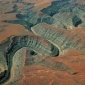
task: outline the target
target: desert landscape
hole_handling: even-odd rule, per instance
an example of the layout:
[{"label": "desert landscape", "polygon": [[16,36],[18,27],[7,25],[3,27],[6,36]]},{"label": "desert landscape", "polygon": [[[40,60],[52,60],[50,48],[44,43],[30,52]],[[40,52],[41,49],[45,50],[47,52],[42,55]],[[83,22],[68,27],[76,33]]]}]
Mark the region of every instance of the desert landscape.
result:
[{"label": "desert landscape", "polygon": [[85,0],[35,0],[0,0],[0,85],[85,85]]}]

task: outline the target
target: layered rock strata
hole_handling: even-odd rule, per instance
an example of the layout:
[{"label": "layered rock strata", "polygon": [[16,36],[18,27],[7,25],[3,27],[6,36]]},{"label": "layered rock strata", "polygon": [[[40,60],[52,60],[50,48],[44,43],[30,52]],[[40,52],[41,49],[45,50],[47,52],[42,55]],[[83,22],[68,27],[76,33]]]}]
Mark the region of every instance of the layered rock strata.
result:
[{"label": "layered rock strata", "polygon": [[22,73],[24,64],[25,57],[25,53],[26,49],[25,48],[21,48],[23,49],[18,50],[13,57],[12,62],[12,66],[10,72],[10,77],[7,81],[2,84],[4,85],[16,85],[17,83],[20,79],[19,77]]},{"label": "layered rock strata", "polygon": [[[76,0],[75,1],[63,0],[65,1],[62,0],[60,1],[53,1],[49,7],[48,5],[48,7],[41,10],[41,12],[50,16],[54,18],[53,25],[57,26],[59,28],[68,28],[66,29],[71,28],[72,28],[72,29],[76,27],[85,21],[85,6],[83,5],[78,5],[80,4],[76,3]],[[85,27],[84,25],[82,26],[81,24],[81,27]]]},{"label": "layered rock strata", "polygon": [[28,13],[20,14],[16,14],[16,18],[19,20],[3,20],[3,22],[6,22],[12,24],[21,24],[22,25],[27,29],[31,31],[30,28],[35,25],[41,22],[44,22],[48,24],[52,24],[54,20],[55,19],[47,15],[40,12],[41,13],[36,13],[36,11],[31,10],[30,9]]},{"label": "layered rock strata", "polygon": [[61,56],[54,57],[56,56],[52,57],[46,56],[44,56],[37,54],[36,55],[33,51],[27,50],[26,55],[26,57],[25,66],[29,66],[36,65],[43,66],[47,68],[49,68],[53,70],[60,71],[68,72],[69,74],[73,74],[76,72],[74,70],[68,67],[65,63],[57,61],[57,58],[56,60],[52,58],[56,58]]},{"label": "layered rock strata", "polygon": [[[60,28],[61,27],[62,28],[73,29],[73,28],[78,26],[78,25],[82,23],[82,20],[78,17],[76,15],[64,13],[59,13],[57,14],[56,14],[52,17],[55,19],[53,23],[53,25],[59,27]],[[62,23],[62,24],[61,25],[61,23]]]},{"label": "layered rock strata", "polygon": [[7,67],[7,63],[5,58],[3,54],[1,52],[0,55],[0,74],[4,71],[8,69]]},{"label": "layered rock strata", "polygon": [[52,43],[57,47],[59,48],[60,52],[60,54],[64,54],[68,49],[75,49],[80,51],[84,53],[85,55],[85,40],[83,39],[85,36],[85,35],[80,33],[80,36],[78,32],[75,33],[73,30],[59,29],[53,26],[49,25],[45,23],[41,23],[39,24],[38,24],[33,27],[32,26],[32,31],[36,34],[48,40]]},{"label": "layered rock strata", "polygon": [[[10,72],[13,66],[12,67],[13,64],[14,59],[13,61],[14,58],[15,60],[16,63],[21,63],[23,61],[19,61],[19,62],[17,60],[19,56],[15,58],[13,56],[15,55],[15,51],[16,53],[20,48],[25,47],[29,47],[27,48],[33,49],[33,50],[41,55],[50,56],[54,56],[58,54],[58,49],[50,43],[44,39],[37,36],[35,36],[29,35],[31,36],[25,35],[27,36],[12,36],[8,38],[9,39],[1,43],[3,44],[0,44],[0,49],[2,50],[0,50],[3,54],[3,57],[5,57],[7,63],[8,69],[1,73],[0,78],[1,78],[0,83],[2,83],[8,80],[8,78],[9,80],[11,75]],[[22,59],[21,57],[19,60]]]}]

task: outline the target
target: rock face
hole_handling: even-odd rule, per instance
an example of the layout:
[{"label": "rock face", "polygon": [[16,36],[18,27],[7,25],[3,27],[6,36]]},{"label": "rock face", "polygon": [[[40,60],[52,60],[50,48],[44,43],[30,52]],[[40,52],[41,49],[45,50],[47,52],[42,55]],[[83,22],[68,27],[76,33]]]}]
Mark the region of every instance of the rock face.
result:
[{"label": "rock face", "polygon": [[35,4],[31,3],[27,3],[23,1],[17,3],[21,3],[19,6],[15,1],[14,7],[13,5],[13,10],[8,12],[6,12],[6,14],[15,13],[16,13],[16,18],[20,20],[4,20],[4,22],[12,23],[16,24],[20,24],[23,25],[23,26],[31,31],[30,28],[31,27],[41,22],[44,22],[48,24],[51,24],[58,27],[59,28],[72,29],[78,26],[80,26],[78,25],[85,27],[83,26],[85,25],[80,25],[81,24],[84,22],[85,14],[85,9],[84,11],[85,6],[82,6],[78,4],[77,5],[75,0],[74,2],[72,1],[64,0],[63,2],[63,0],[59,1],[53,1],[50,6],[49,6],[46,8],[42,8],[42,9],[38,11],[33,8],[35,8]]},{"label": "rock face", "polygon": [[81,20],[79,17],[75,16],[73,16],[72,21],[74,26],[76,27],[83,22]]},{"label": "rock face", "polygon": [[6,70],[8,69],[6,60],[3,54],[1,52],[0,55],[0,74]]},{"label": "rock face", "polygon": [[84,28],[85,28],[85,21],[83,21],[83,23],[78,26]]},{"label": "rock face", "polygon": [[62,0],[60,1],[56,1],[52,2],[51,6],[48,7],[41,10],[42,12],[47,14],[51,16],[52,16],[57,13],[59,12],[59,10],[61,7],[66,5],[69,4],[68,0],[63,0],[65,1]]},{"label": "rock face", "polygon": [[12,11],[6,12],[4,13],[6,14],[18,12],[17,11],[18,8],[16,4],[14,4],[13,9]]},{"label": "rock face", "polygon": [[31,31],[31,27],[41,22],[45,22],[49,24],[52,24],[54,20],[55,19],[51,17],[42,13],[36,13],[36,11],[29,10],[28,13],[24,14],[16,14],[16,18],[20,19],[18,20],[3,20],[3,22],[5,22],[13,24],[21,24],[22,25],[27,29]]},{"label": "rock face", "polygon": [[[55,22],[54,23],[57,25],[56,21],[63,23],[63,27],[70,28],[71,29],[71,28],[74,28],[74,25],[73,26],[72,17],[73,17],[73,15],[68,15],[67,13],[63,13],[62,15],[61,13],[55,14],[53,17],[55,19]],[[58,27],[58,26],[57,27]]]},{"label": "rock face", "polygon": [[[5,42],[2,42],[1,47],[0,48],[3,54],[2,58],[3,60],[2,63],[3,62],[3,63],[0,64],[2,66],[2,65],[6,67],[3,67],[5,70],[4,69],[2,74],[1,72],[1,75],[5,74],[5,79],[2,75],[1,78],[2,77],[0,81],[0,83],[1,83],[5,82],[9,77],[9,80],[11,75],[10,72],[12,69],[13,65],[13,61],[17,61],[16,62],[17,64],[18,62],[22,63],[22,61],[18,61],[17,60],[14,56],[15,52],[19,50],[19,49],[23,47],[27,47],[34,50],[36,52],[42,55],[50,56],[54,56],[58,54],[58,49],[50,43],[47,41],[39,37],[35,36],[31,36],[25,35],[27,36],[19,36],[11,37]],[[17,56],[20,58],[19,60],[21,59],[20,56],[21,55]],[[5,45],[5,48],[1,48],[4,46]],[[17,74],[16,74],[15,77],[19,75]],[[5,56],[6,60],[4,59],[3,58],[4,58]],[[21,67],[23,66],[19,64]],[[7,62],[7,64],[5,62],[8,61]],[[16,69],[17,70],[17,68],[14,69],[14,70]],[[4,44],[6,43],[7,45]],[[14,58],[14,60],[12,59]],[[3,61],[5,61],[4,63]],[[8,67],[8,69],[6,68]],[[6,70],[6,72],[4,71]],[[16,72],[16,71],[13,71],[15,72]],[[10,80],[9,81],[10,83]],[[7,67],[6,66],[7,65]]]},{"label": "rock face", "polygon": [[[53,17],[55,20],[53,24],[53,25],[58,27],[61,28],[59,27],[63,28],[67,28],[68,30],[68,28],[71,29],[78,26],[78,25],[82,23],[82,20],[78,17],[75,15],[65,13],[61,14],[63,13],[57,13],[59,14],[55,14]],[[59,25],[59,23],[60,23],[60,24]],[[62,24],[61,25],[61,23],[62,23]]]},{"label": "rock face", "polygon": [[[34,11],[34,6],[35,6],[32,2],[31,4],[29,0],[28,2],[20,1],[16,2],[16,0],[15,0],[14,5],[12,4],[13,5],[11,11],[9,11],[7,12],[6,10],[5,14],[7,14],[16,13],[16,17],[20,19],[21,20],[25,20],[28,24],[30,24],[34,25],[40,22],[41,22],[41,19],[39,15],[42,14],[44,14],[44,17],[46,17],[43,21],[42,19],[42,22],[46,22],[50,24],[52,24],[54,20],[53,20],[52,16],[56,15],[57,14],[62,17],[63,17],[62,20],[63,20],[65,16],[62,16],[62,14],[67,13],[66,15],[66,17],[69,12],[71,17],[71,15],[75,16],[75,14],[78,18],[79,19],[80,23],[78,25],[82,23],[84,23],[80,21],[83,21],[83,19],[85,15],[85,9],[84,11],[85,6],[84,5],[82,6],[76,3],[76,1],[72,2],[73,1],[64,0],[66,1],[60,0],[62,1],[53,1],[50,6],[47,6],[49,7],[43,9],[38,12],[35,10]],[[67,29],[68,28],[67,24],[66,26],[61,26],[64,25],[65,20],[62,24],[63,25],[59,25],[61,23],[61,22],[56,21],[56,23],[54,21],[54,24],[57,24],[57,26],[59,26],[59,28],[64,27],[65,29],[67,25]],[[26,27],[27,28],[31,26],[29,26],[30,25],[27,26],[26,26],[24,25],[25,23],[21,24],[23,25]],[[70,22],[69,19],[65,22],[68,24],[67,22],[68,20],[71,24],[71,20]],[[6,2],[5,5],[8,5]],[[47,14],[48,15],[48,19],[47,16]],[[71,19],[73,18],[72,16]],[[73,29],[75,26],[74,24],[74,26]],[[19,22],[18,24],[20,24]]]},{"label": "rock face", "polygon": [[[16,85],[16,81],[19,81],[19,75],[23,74],[22,73],[22,71],[24,64],[25,54],[26,50],[27,49],[23,48],[19,50],[18,50],[13,57],[12,62],[12,66],[10,72],[10,77],[6,83],[4,80],[4,85],[14,85],[15,84]],[[9,69],[8,68],[8,70],[9,70]],[[8,76],[9,78],[9,75]],[[6,77],[6,76],[5,75],[5,77]]]},{"label": "rock face", "polygon": [[72,2],[71,0],[71,2],[67,0],[63,1],[63,0],[60,1],[56,1],[52,2],[51,6],[48,7],[41,10],[42,12],[49,15],[49,16],[53,16],[54,20],[55,19],[53,23],[53,25],[58,27],[61,28],[67,28],[68,29],[69,28],[74,29],[72,28],[76,27],[82,23],[83,23],[83,19],[85,15],[85,10],[84,11],[83,7],[85,8],[85,6],[80,6],[79,4],[74,4],[77,2],[75,1]]},{"label": "rock face", "polygon": [[48,40],[52,43],[57,47],[58,47],[58,48],[60,52],[60,54],[64,54],[68,49],[75,49],[80,51],[84,53],[85,51],[85,46],[84,48],[85,44],[85,42],[84,44],[85,40],[83,39],[85,36],[81,34],[82,35],[77,35],[80,33],[78,32],[75,33],[74,30],[70,31],[72,30],[60,29],[59,29],[53,26],[49,25],[45,23],[41,23],[39,24],[38,24],[33,27],[32,28],[33,32],[36,34],[37,34],[42,37]]},{"label": "rock face", "polygon": [[[60,57],[53,57],[50,62],[52,66],[52,62],[53,64],[55,60],[56,63],[56,61],[65,63],[65,65],[66,65],[72,69],[72,70],[68,72],[72,72],[73,69],[74,73],[71,75],[66,72],[67,71],[62,71],[55,69],[57,70],[52,70],[48,68],[37,65],[32,65],[28,67],[27,68],[27,64],[25,68],[24,66],[24,76],[20,77],[22,78],[20,82],[18,82],[18,85],[20,84],[23,85],[29,84],[38,85],[43,85],[43,84],[45,85],[50,84],[54,84],[54,85],[62,83],[60,84],[63,85],[67,85],[65,84],[74,85],[84,85],[85,83],[85,78],[84,80],[85,74],[85,68],[84,70],[85,66],[84,63],[85,63],[84,61],[85,55],[79,54],[77,56],[77,54],[74,56],[67,54],[62,57],[58,56]],[[43,58],[46,59],[48,62],[49,60],[49,58]],[[75,55],[75,51],[73,49],[73,51]],[[71,50],[69,53],[71,52],[72,54]],[[82,61],[82,66],[81,64]]]},{"label": "rock face", "polygon": [[9,0],[3,1],[5,0],[0,0],[0,85],[85,85],[85,39],[84,41],[85,35],[85,6],[84,0],[78,1],[80,0],[42,0],[44,1],[38,0]]}]

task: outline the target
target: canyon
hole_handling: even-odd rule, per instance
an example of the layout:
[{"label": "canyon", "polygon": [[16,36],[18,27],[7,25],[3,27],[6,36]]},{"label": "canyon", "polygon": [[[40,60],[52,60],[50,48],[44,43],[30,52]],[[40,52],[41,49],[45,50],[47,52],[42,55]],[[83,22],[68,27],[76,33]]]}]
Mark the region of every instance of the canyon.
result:
[{"label": "canyon", "polygon": [[85,85],[85,34],[85,1],[83,0],[42,0],[5,0],[7,1],[0,0],[0,85],[69,85]]}]

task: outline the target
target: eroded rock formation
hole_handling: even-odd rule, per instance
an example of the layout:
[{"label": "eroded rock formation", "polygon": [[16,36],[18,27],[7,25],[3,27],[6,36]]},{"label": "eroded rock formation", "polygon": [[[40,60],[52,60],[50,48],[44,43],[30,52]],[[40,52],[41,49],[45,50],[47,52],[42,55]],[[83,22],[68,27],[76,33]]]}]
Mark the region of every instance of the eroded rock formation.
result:
[{"label": "eroded rock formation", "polygon": [[[85,27],[85,8],[84,1],[74,0],[57,0],[59,1],[53,0],[42,0],[44,1],[38,0],[5,0],[7,1],[0,0],[0,43],[1,41],[0,45],[0,85],[51,85],[85,85],[85,39],[84,41],[85,35],[84,29]],[[33,33],[32,33],[27,30],[33,31]],[[37,34],[37,36],[35,35],[33,34]]]},{"label": "eroded rock formation", "polygon": [[32,26],[32,31],[36,34],[48,40],[52,43],[57,47],[58,47],[59,51],[60,49],[60,54],[64,54],[68,49],[75,49],[80,51],[84,53],[85,51],[85,46],[84,48],[85,44],[85,40],[83,39],[85,36],[84,34],[80,34],[79,36],[79,32],[76,32],[75,34],[74,30],[59,29],[53,26],[49,25],[45,23],[42,23],[38,24],[33,27]]},{"label": "eroded rock formation", "polygon": [[[35,7],[36,5],[32,3],[28,2],[30,1],[26,2],[22,1],[17,3],[15,1],[14,4],[15,5],[11,4],[13,5],[11,10],[12,11],[7,12],[6,10],[5,14],[9,14],[16,13],[16,18],[18,19],[14,20],[2,20],[5,22],[17,24],[20,24],[24,26],[25,28],[30,29],[30,27],[31,27],[41,22],[44,22],[50,24],[54,24],[52,25],[59,27],[57,28],[73,29],[76,27],[78,27],[80,25],[81,27],[85,27],[83,24],[84,24],[85,18],[85,7],[84,5],[82,6],[76,3],[76,1],[60,0],[62,1],[53,1],[50,6],[46,7],[48,8],[41,7],[43,8],[39,10],[37,9],[38,10],[34,9],[37,7]],[[20,6],[19,4],[20,2]]]},{"label": "eroded rock formation", "polygon": [[[3,56],[1,56],[3,60],[2,62],[4,62],[0,64],[2,66],[1,64],[3,64],[3,69],[5,69],[1,71],[3,71],[0,76],[2,77],[1,78],[0,83],[2,83],[8,80],[8,78],[9,80],[11,75],[10,72],[13,66],[12,65],[14,60],[13,59],[14,54],[15,56],[15,52],[16,52],[21,48],[23,47],[27,47],[31,49],[32,51],[32,49],[39,54],[47,56],[54,56],[58,54],[58,49],[50,43],[42,38],[41,38],[37,36],[31,36],[33,35],[29,36],[28,35],[24,36],[21,36],[9,37],[7,41],[3,42],[2,43],[0,48],[3,54]],[[15,57],[17,63],[20,62],[20,63],[23,61],[17,61],[18,57],[17,56],[17,60]],[[1,75],[5,75],[3,76],[1,76]],[[6,63],[7,61],[7,65]],[[3,59],[4,58],[6,59]]]}]

